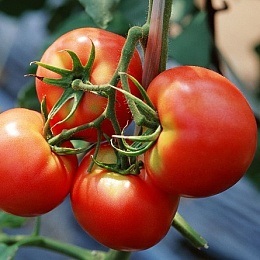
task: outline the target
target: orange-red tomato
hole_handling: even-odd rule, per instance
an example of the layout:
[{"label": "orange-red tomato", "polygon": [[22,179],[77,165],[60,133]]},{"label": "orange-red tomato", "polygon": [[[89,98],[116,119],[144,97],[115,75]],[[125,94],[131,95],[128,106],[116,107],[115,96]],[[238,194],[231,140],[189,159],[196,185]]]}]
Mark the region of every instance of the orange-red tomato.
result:
[{"label": "orange-red tomato", "polygon": [[192,197],[203,197],[220,193],[235,184],[244,174],[251,163],[255,153],[257,138],[257,127],[253,112],[245,98],[239,90],[228,80],[215,72],[201,67],[182,66],[167,70],[157,76],[149,86],[147,92],[159,115],[162,131],[156,143],[144,156],[146,169],[153,180],[159,187],[171,193]]},{"label": "orange-red tomato", "polygon": [[[92,84],[97,85],[105,84],[109,83],[116,69],[121,55],[121,51],[125,42],[125,38],[119,35],[97,28],[81,28],[69,32],[63,35],[59,38],[46,50],[41,59],[41,62],[65,69],[72,70],[72,61],[68,53],[61,50],[69,50],[75,52],[81,61],[82,65],[86,65],[88,61],[93,43],[95,47],[95,59],[90,73],[89,80]],[[60,133],[63,129],[67,129],[91,122],[101,115],[107,104],[107,98],[101,96],[90,92],[85,92],[83,97],[77,109],[71,118],[65,122],[58,124],[56,123],[65,119],[69,112],[72,104],[71,100],[66,103],[63,107],[53,118],[50,123],[54,134]],[[60,87],[47,84],[36,78],[36,88],[39,100],[42,101],[46,96],[46,102],[49,112],[65,90]],[[131,120],[131,114],[124,96],[122,93],[117,93],[115,109],[120,126],[123,127]],[[135,51],[128,68],[128,73],[141,82],[142,70],[142,64],[138,52]],[[91,128],[77,133],[75,136],[94,143],[97,139],[97,133],[96,129]],[[61,77],[57,74],[39,66],[36,73],[38,77],[57,78]],[[111,136],[114,132],[113,128],[109,120],[104,120],[100,129],[107,135]],[[132,82],[129,82],[132,94],[139,96],[139,92]],[[83,79],[86,75],[75,75],[75,78]],[[120,81],[117,87],[121,87]]]},{"label": "orange-red tomato", "polygon": [[0,209],[12,214],[22,216],[35,216],[43,214],[53,209],[61,203],[69,193],[77,166],[77,159],[75,155],[59,156],[52,152],[49,145],[43,136],[43,120],[41,114],[31,110],[19,108],[15,108],[4,112],[0,115],[0,148],[1,152],[0,169]]},{"label": "orange-red tomato", "polygon": [[[118,250],[125,250],[130,251],[146,249],[158,243],[167,233],[170,228],[172,220],[176,212],[179,200],[179,196],[170,196],[153,185],[144,171],[139,175],[123,175],[103,169],[95,165],[90,172],[86,172],[91,161],[91,157],[93,150],[85,156],[78,169],[77,175],[72,189],[71,196],[72,209],[77,220],[84,230],[99,242],[108,247]],[[112,148],[108,146],[102,146],[99,152],[97,159],[106,163],[116,163],[116,157]]]}]

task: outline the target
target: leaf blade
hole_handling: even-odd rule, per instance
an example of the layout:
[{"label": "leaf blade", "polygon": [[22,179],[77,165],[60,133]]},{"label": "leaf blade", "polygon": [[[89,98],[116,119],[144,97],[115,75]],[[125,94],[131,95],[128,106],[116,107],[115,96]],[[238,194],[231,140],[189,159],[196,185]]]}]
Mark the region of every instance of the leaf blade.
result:
[{"label": "leaf blade", "polygon": [[86,12],[94,21],[98,26],[104,29],[106,29],[109,23],[109,22],[113,20],[113,13],[120,1],[121,0],[79,0],[79,1],[83,6],[84,7]]}]

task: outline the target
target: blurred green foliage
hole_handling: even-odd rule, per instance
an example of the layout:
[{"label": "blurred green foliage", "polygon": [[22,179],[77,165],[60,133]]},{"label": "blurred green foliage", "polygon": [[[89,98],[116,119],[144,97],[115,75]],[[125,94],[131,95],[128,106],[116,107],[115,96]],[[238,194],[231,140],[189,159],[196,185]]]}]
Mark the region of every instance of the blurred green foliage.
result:
[{"label": "blurred green foliage", "polygon": [[26,218],[15,216],[11,214],[6,213],[2,211],[0,211],[0,230],[4,228],[17,228],[22,226],[26,220]]},{"label": "blurred green foliage", "polygon": [[170,38],[169,43],[169,56],[177,61],[181,64],[186,65],[191,64],[206,67],[210,67],[212,63],[211,54],[214,44],[211,34],[210,29],[207,23],[207,13],[203,11],[199,11],[194,14],[193,18],[189,24],[183,26],[182,32],[174,38]]}]

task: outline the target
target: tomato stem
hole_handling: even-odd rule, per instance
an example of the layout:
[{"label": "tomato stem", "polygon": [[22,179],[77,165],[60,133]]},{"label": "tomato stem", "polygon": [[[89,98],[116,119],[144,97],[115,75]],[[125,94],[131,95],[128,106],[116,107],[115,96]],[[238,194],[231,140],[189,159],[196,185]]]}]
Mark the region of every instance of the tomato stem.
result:
[{"label": "tomato stem", "polygon": [[171,14],[172,4],[173,0],[153,0],[151,5],[150,2],[149,15],[146,22],[149,24],[149,33],[146,47],[145,52],[144,63],[143,76],[143,80],[142,84],[144,88],[147,88],[152,79],[156,77],[159,73],[165,70],[168,54],[168,39],[169,23]]},{"label": "tomato stem", "polygon": [[130,258],[131,252],[123,251],[118,251],[111,249],[110,249],[106,255],[104,259],[105,260],[126,260]]},{"label": "tomato stem", "polygon": [[18,250],[18,248],[24,246],[32,246],[36,247],[43,248],[69,256],[79,260],[87,260],[104,259],[106,253],[101,251],[93,251],[85,249],[82,248],[77,246],[62,242],[49,238],[42,236],[33,236],[23,235],[9,236],[4,234],[0,234],[0,242],[9,246],[16,246]]},{"label": "tomato stem", "polygon": [[96,85],[92,84],[89,82],[85,83],[80,79],[76,79],[72,82],[71,87],[75,90],[79,90],[91,92],[98,93],[103,93],[107,96],[106,92],[107,92],[112,89],[110,84]]},{"label": "tomato stem", "polygon": [[41,216],[38,216],[37,218],[36,216],[34,229],[32,235],[34,236],[38,236],[40,234],[41,224]]},{"label": "tomato stem", "polygon": [[163,17],[163,24],[162,39],[161,58],[160,62],[160,66],[159,71],[161,72],[165,70],[166,68],[167,61],[168,57],[168,43],[169,31],[171,14],[172,12],[173,0],[165,0],[165,5]]},{"label": "tomato stem", "polygon": [[177,212],[173,220],[172,225],[175,229],[181,233],[185,238],[187,238],[190,243],[195,247],[199,249],[204,248],[208,248],[207,241],[196,232],[186,221],[181,215]]},{"label": "tomato stem", "polygon": [[98,133],[98,137],[97,142],[95,146],[95,151],[93,156],[94,160],[91,161],[88,167],[87,172],[91,172],[91,170],[94,164],[94,161],[96,158],[97,157],[101,142],[102,134],[101,128],[100,130],[99,128],[97,129]]},{"label": "tomato stem", "polygon": [[106,117],[106,109],[100,116],[93,121],[89,123],[78,126],[67,130],[64,130],[59,134],[49,139],[48,142],[51,145],[56,145],[68,140],[76,133],[83,130],[90,128],[99,128],[100,125]]},{"label": "tomato stem", "polygon": [[150,82],[159,72],[159,68],[161,56],[162,37],[163,17],[164,10],[165,0],[154,0],[152,6],[151,15],[149,32],[147,44],[145,52],[144,62],[143,79],[142,83],[145,89],[146,88],[147,88]]}]

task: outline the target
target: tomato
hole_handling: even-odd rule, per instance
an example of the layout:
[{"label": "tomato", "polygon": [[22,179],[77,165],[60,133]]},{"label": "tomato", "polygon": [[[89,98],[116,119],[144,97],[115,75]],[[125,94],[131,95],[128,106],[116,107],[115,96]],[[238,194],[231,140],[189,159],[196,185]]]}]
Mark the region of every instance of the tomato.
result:
[{"label": "tomato", "polygon": [[[165,236],[169,229],[177,208],[179,200],[179,196],[170,196],[157,188],[150,182],[144,171],[139,175],[123,175],[103,169],[95,165],[90,173],[87,170],[91,160],[92,151],[85,156],[78,169],[77,175],[71,193],[71,203],[74,214],[78,222],[84,230],[99,242],[108,247],[118,250],[124,250],[129,251],[146,249],[156,244]],[[99,152],[97,159],[106,163],[116,163],[116,157],[111,147],[107,146],[102,146]]]},{"label": "tomato", "polygon": [[12,214],[23,216],[35,216],[43,214],[51,210],[60,204],[68,194],[70,190],[77,165],[77,159],[75,155],[63,156],[59,156],[53,153],[43,135],[43,120],[41,114],[35,111],[19,108],[13,108],[0,114],[0,148],[1,152],[0,171],[0,209]]},{"label": "tomato", "polygon": [[256,150],[257,128],[253,112],[242,93],[227,79],[213,71],[201,67],[181,66],[163,72],[154,79],[149,86],[147,92],[158,113],[162,128],[162,132],[154,146],[144,154],[144,162],[149,175],[158,186],[171,193],[176,193],[190,197],[203,197],[220,193],[235,184],[244,174],[252,161]]},{"label": "tomato", "polygon": [[[125,42],[125,38],[121,36],[101,29],[93,28],[81,28],[69,32],[63,35],[59,38],[46,50],[41,59],[41,62],[65,69],[72,70],[72,62],[68,53],[62,50],[68,49],[76,53],[81,61],[82,65],[86,65],[90,54],[93,42],[95,49],[95,59],[90,74],[89,81],[93,84],[99,85],[109,83],[117,67],[120,57],[122,48]],[[67,129],[91,122],[99,116],[104,110],[107,104],[107,98],[101,96],[93,93],[85,92],[83,97],[76,111],[70,119],[63,123],[57,124],[60,121],[66,118],[72,105],[72,100],[69,100],[59,112],[54,117],[51,121],[52,130],[55,135],[59,133],[64,129]],[[46,95],[47,107],[49,111],[54,105],[63,93],[64,89],[57,86],[47,84],[36,78],[36,89],[40,102]],[[116,100],[116,113],[120,126],[123,127],[131,120],[131,114],[126,101],[122,93],[117,93]],[[142,66],[138,52],[136,51],[129,65],[128,72],[141,82]],[[90,142],[95,142],[97,138],[97,130],[92,128],[80,132],[74,135],[75,137],[82,138]],[[39,66],[37,70],[37,76],[51,78],[59,78],[59,75],[44,68]],[[111,136],[114,132],[113,128],[109,120],[104,120],[101,126],[102,131],[107,135]],[[132,94],[140,96],[139,92],[132,82],[129,82]],[[80,75],[75,78],[83,77],[85,75]],[[120,81],[117,87],[121,87]]]}]

